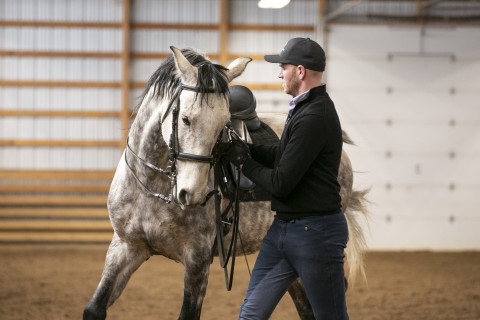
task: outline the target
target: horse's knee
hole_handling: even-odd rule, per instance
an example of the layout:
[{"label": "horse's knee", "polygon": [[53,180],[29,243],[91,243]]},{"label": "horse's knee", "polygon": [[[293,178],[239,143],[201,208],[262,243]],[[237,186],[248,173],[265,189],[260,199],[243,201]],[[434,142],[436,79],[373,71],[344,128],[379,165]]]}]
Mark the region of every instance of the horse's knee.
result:
[{"label": "horse's knee", "polygon": [[106,310],[97,310],[99,309],[94,307],[89,303],[85,308],[83,314],[83,320],[102,320],[106,319]]}]

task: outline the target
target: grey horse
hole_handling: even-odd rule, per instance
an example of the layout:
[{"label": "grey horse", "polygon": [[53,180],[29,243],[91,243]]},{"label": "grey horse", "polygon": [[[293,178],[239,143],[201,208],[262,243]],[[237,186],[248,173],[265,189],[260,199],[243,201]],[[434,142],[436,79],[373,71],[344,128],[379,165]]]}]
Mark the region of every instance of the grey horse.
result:
[{"label": "grey horse", "polygon": [[[161,255],[184,264],[184,297],[179,319],[199,319],[207,285],[212,254],[212,246],[216,235],[214,206],[213,201],[204,201],[213,185],[213,171],[209,159],[219,135],[230,118],[228,107],[228,83],[241,74],[252,59],[239,57],[226,68],[212,63],[203,55],[192,49],[179,49],[171,47],[173,53],[161,65],[148,82],[139,109],[128,136],[127,147],[119,162],[108,196],[108,208],[114,234],[107,253],[101,280],[92,298],[84,310],[83,319],[106,319],[107,310],[121,294],[131,276],[143,262],[153,255]],[[350,234],[346,256],[350,280],[363,271],[364,234],[357,218],[366,215],[365,204],[365,193],[352,190],[353,173],[348,156],[343,152],[339,176],[343,209],[347,218]],[[245,202],[240,204],[241,213],[239,229],[242,239],[243,249],[247,254],[256,252],[274,217],[269,202]],[[298,279],[289,290],[301,319],[313,319],[313,315],[301,283]],[[262,121],[271,126],[278,136],[282,132],[285,119],[283,114],[259,114]],[[140,159],[167,173],[167,175],[156,172]],[[178,104],[177,115],[171,109],[176,100]],[[172,162],[172,148],[177,156]],[[223,199],[222,206],[226,207],[227,199]]]}]

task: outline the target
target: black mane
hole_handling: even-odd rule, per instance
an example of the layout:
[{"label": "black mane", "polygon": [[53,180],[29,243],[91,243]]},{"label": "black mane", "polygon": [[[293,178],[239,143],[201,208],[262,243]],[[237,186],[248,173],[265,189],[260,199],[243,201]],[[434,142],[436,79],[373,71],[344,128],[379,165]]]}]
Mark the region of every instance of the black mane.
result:
[{"label": "black mane", "polygon": [[[207,93],[213,89],[214,93],[226,96],[228,92],[228,83],[225,72],[228,69],[218,64],[214,64],[191,48],[181,49],[182,53],[192,65],[198,68],[198,78],[196,86],[197,93],[195,99],[200,95],[201,101],[205,98]],[[173,55],[169,55],[150,78],[147,84],[143,94],[142,100],[152,87],[154,87],[154,98],[162,98],[173,93],[179,85],[181,80],[177,75],[176,70],[175,63]]]}]

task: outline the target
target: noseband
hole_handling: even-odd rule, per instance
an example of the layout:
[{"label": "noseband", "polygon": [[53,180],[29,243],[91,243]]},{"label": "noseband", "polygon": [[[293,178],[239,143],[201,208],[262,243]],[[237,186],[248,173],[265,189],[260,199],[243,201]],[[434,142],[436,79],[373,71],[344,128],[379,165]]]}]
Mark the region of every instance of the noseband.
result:
[{"label": "noseband", "polygon": [[[128,137],[126,142],[125,161],[127,166],[134,177],[141,186],[152,196],[159,198],[167,203],[174,201],[177,202],[174,194],[177,184],[177,174],[176,163],[178,159],[199,162],[208,163],[213,166],[217,157],[214,155],[198,155],[179,151],[178,130],[178,120],[180,105],[180,95],[183,89],[184,90],[192,91],[198,93],[214,93],[215,91],[210,89],[206,91],[197,89],[195,87],[184,85],[181,81],[161,120],[162,125],[171,110],[172,113],[172,132],[170,137],[169,150],[169,164],[166,170],[157,167],[138,156],[130,147]],[[146,166],[158,173],[164,174],[169,177],[171,184],[170,194],[166,196],[162,194],[151,191],[136,175],[127,160],[127,150],[129,151]],[[213,195],[212,190],[207,196],[205,202]]]}]

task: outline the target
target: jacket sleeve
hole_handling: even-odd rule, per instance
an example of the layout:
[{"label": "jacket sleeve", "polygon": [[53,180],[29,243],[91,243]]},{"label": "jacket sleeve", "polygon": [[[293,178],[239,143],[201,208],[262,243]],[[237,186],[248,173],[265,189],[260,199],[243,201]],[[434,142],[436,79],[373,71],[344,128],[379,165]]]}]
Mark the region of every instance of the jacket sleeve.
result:
[{"label": "jacket sleeve", "polygon": [[329,121],[324,116],[311,114],[309,115],[304,115],[299,119],[292,123],[291,134],[288,142],[275,168],[269,168],[252,159],[248,159],[243,166],[243,174],[276,197],[283,197],[289,195],[305,174],[326,144],[329,134],[333,129],[333,121]]},{"label": "jacket sleeve", "polygon": [[272,145],[258,145],[250,144],[249,147],[251,155],[254,160],[267,167],[272,168],[273,168],[275,162],[275,158],[278,148],[278,144]]}]

